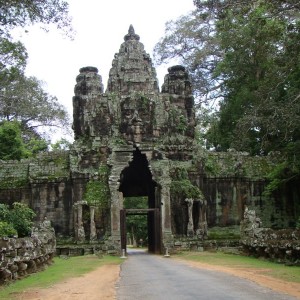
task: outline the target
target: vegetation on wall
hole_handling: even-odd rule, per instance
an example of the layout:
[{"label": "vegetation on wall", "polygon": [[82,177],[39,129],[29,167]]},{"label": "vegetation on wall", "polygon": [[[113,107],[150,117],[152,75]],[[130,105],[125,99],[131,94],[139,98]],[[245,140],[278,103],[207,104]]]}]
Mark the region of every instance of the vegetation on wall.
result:
[{"label": "vegetation on wall", "polygon": [[204,198],[203,194],[200,189],[189,180],[187,170],[183,168],[175,168],[173,178],[171,184],[170,190],[172,195],[177,196],[181,198],[185,198],[202,199]]},{"label": "vegetation on wall", "polygon": [[6,236],[10,236],[17,235],[20,237],[28,236],[30,234],[33,223],[33,219],[35,215],[34,211],[24,204],[18,202],[14,202],[11,210],[8,205],[4,204],[0,204],[0,237]]},{"label": "vegetation on wall", "polygon": [[86,190],[84,194],[84,199],[88,204],[96,206],[102,208],[107,208],[109,207],[110,199],[110,195],[108,181],[109,170],[107,166],[105,165],[101,165],[99,169],[98,175],[97,179],[93,179],[88,182],[86,188]]},{"label": "vegetation on wall", "polygon": [[26,187],[29,183],[29,179],[27,178],[14,178],[16,177],[11,178],[7,177],[9,178],[3,178],[0,182],[0,189],[12,189]]}]

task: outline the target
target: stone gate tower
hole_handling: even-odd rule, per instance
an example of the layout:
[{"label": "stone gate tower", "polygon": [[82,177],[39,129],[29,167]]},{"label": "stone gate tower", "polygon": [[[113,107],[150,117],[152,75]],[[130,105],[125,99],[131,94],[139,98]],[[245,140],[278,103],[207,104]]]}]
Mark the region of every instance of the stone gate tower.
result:
[{"label": "stone gate tower", "polygon": [[[184,161],[190,159],[194,135],[195,120],[191,85],[188,74],[183,66],[176,66],[169,68],[160,93],[156,73],[150,57],[145,51],[143,44],[131,25],[120,47],[119,52],[115,54],[109,74],[107,89],[103,91],[102,79],[96,67],[85,67],[80,69],[80,74],[76,77],[75,95],[73,99],[73,128],[75,136],[75,140],[71,154],[71,164],[72,180],[79,183],[73,193],[76,208],[75,223],[75,229],[78,235],[84,230],[81,217],[83,208],[87,203],[85,197],[88,183],[106,180],[101,174],[101,168],[108,167],[107,180],[109,191],[109,206],[107,212],[109,218],[102,216],[107,221],[101,225],[108,235],[112,246],[120,250],[122,246],[122,227],[127,214],[123,209],[123,198],[131,196],[143,196],[148,197],[148,228],[149,250],[155,252],[161,252],[172,240],[170,192],[170,176],[169,167],[171,161]],[[91,221],[90,234],[93,235],[97,225],[97,219]],[[91,211],[93,211],[93,205],[89,204]]]}]

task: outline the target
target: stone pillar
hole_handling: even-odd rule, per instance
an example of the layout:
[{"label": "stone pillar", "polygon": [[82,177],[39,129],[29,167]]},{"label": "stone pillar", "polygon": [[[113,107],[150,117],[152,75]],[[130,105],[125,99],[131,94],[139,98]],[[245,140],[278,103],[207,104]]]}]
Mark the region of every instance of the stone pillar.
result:
[{"label": "stone pillar", "polygon": [[198,224],[198,228],[196,232],[197,237],[203,239],[206,237],[207,237],[208,232],[207,225],[207,219],[206,215],[207,205],[207,201],[204,199],[200,199],[199,202],[199,215]]},{"label": "stone pillar", "polygon": [[[159,168],[157,171],[160,177],[155,178],[159,184],[161,188],[160,192],[161,212],[161,222],[162,238],[163,248],[173,248],[173,240],[171,222],[171,211],[170,190],[171,180],[169,174],[169,163],[166,159],[166,161],[160,161]],[[151,166],[155,169],[155,163]]]},{"label": "stone pillar", "polygon": [[95,217],[95,208],[94,206],[90,206],[90,240],[93,241],[91,240],[96,240],[97,238],[96,232],[96,228],[94,219]]},{"label": "stone pillar", "polygon": [[77,227],[78,225],[77,233],[77,237],[78,241],[84,241],[85,239],[85,233],[83,225],[82,214],[82,209],[83,203],[77,203]]},{"label": "stone pillar", "polygon": [[184,201],[187,202],[188,206],[188,219],[187,232],[187,236],[192,237],[193,237],[194,233],[193,215],[193,206],[194,200],[192,198],[188,198]]},{"label": "stone pillar", "polygon": [[171,216],[170,197],[170,183],[168,183],[164,182],[164,184],[161,189],[161,198],[162,206],[161,210],[162,218],[162,230],[163,234],[166,233],[171,233]]},{"label": "stone pillar", "polygon": [[74,219],[74,234],[75,240],[78,240],[78,212],[77,205],[75,204],[73,205]]}]

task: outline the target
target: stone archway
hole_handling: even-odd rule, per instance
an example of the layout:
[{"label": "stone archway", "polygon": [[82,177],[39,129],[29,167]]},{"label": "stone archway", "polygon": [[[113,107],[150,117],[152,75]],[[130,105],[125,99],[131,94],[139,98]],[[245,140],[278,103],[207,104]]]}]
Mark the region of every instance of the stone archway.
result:
[{"label": "stone archway", "polygon": [[120,175],[120,181],[119,192],[121,192],[123,197],[147,197],[148,201],[148,207],[144,209],[120,209],[120,224],[121,246],[122,249],[126,249],[126,219],[128,215],[135,215],[142,214],[147,216],[148,232],[148,251],[154,253],[161,253],[161,231],[160,208],[160,202],[156,196],[157,183],[152,179],[152,175],[149,169],[148,161],[145,154],[142,154],[140,150],[137,148],[133,153],[133,157],[128,166],[123,169]]}]

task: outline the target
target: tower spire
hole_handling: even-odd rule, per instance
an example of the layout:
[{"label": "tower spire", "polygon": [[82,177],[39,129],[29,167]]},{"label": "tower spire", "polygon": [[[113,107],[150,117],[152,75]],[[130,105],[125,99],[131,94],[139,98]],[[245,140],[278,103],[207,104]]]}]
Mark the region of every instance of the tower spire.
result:
[{"label": "tower spire", "polygon": [[135,31],[132,24],[129,27],[128,34],[125,35],[124,38],[125,41],[131,40],[135,40],[139,41],[140,38],[139,35],[135,34]]}]

